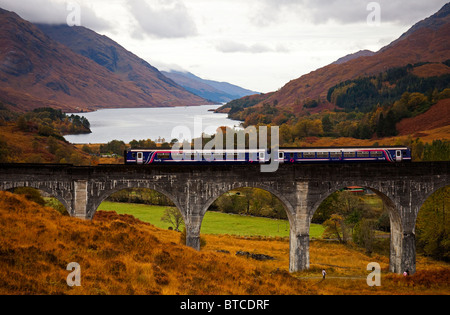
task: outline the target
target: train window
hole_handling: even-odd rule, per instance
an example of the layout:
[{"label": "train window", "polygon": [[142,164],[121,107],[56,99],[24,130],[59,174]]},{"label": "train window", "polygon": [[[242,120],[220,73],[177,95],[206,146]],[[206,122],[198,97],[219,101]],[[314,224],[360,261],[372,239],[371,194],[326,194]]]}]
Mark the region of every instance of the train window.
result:
[{"label": "train window", "polygon": [[363,158],[368,157],[369,157],[369,152],[365,151],[360,151],[362,152],[357,152],[357,157]]},{"label": "train window", "polygon": [[340,152],[330,152],[330,157],[333,158],[340,158],[342,155],[342,153]]},{"label": "train window", "polygon": [[134,151],[132,154],[132,158],[136,158],[136,153]]},{"label": "train window", "polygon": [[290,153],[290,159],[295,159],[295,153]]},{"label": "train window", "polygon": [[170,159],[170,153],[158,153],[157,156],[158,159]]},{"label": "train window", "polygon": [[321,159],[325,158],[328,158],[329,156],[328,152],[318,152],[317,155],[318,158],[323,158]]},{"label": "train window", "polygon": [[280,160],[285,158],[285,154],[283,152],[279,152],[279,156],[278,157]]},{"label": "train window", "polygon": [[176,160],[178,161],[183,160],[184,157],[182,152],[173,152],[172,155],[172,159]]},{"label": "train window", "polygon": [[315,152],[304,152],[303,154],[303,158],[315,158],[316,156]]},{"label": "train window", "polygon": [[355,157],[355,152],[344,152],[344,157],[349,158]]},{"label": "train window", "polygon": [[370,154],[371,157],[383,157],[383,152],[381,151],[372,151]]}]

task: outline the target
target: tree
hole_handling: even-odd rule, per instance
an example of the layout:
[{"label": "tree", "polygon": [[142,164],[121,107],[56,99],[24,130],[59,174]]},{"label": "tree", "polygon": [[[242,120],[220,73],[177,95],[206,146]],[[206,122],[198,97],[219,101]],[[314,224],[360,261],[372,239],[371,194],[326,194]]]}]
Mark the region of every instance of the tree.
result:
[{"label": "tree", "polygon": [[379,138],[380,138],[384,137],[385,133],[384,131],[385,125],[385,121],[383,113],[381,113],[378,120],[376,128],[376,133]]},{"label": "tree", "polygon": [[117,140],[113,140],[108,143],[104,145],[100,145],[100,153],[108,153],[115,154],[119,156],[122,156],[124,151],[126,150],[126,144],[122,141]]},{"label": "tree", "polygon": [[18,120],[17,119],[17,124],[18,128],[22,131],[28,131],[28,123],[25,117],[24,116],[20,116]]},{"label": "tree", "polygon": [[434,140],[431,144],[427,144],[424,146],[423,159],[425,161],[448,161],[450,157],[450,141]]},{"label": "tree", "polygon": [[375,233],[376,221],[367,219],[362,219],[356,224],[353,235],[353,241],[360,246],[366,249],[366,251],[369,255],[373,252],[374,248],[375,240]]},{"label": "tree", "polygon": [[450,196],[450,187],[448,186],[437,191],[431,196],[426,201],[419,212],[416,227],[416,232],[417,246],[418,250],[428,256],[441,260],[450,261],[450,216],[449,212]]},{"label": "tree", "polygon": [[332,214],[334,215],[331,215],[330,219],[326,220],[323,224],[325,226],[325,230],[323,235],[326,239],[326,237],[335,236],[341,244],[342,243],[346,243],[346,238],[344,237],[345,229],[344,220],[343,216],[336,214]]},{"label": "tree", "polygon": [[312,220],[315,222],[323,222],[323,224],[326,228],[326,234],[335,236],[341,243],[345,243],[349,240],[353,227],[361,220],[364,207],[363,203],[359,197],[350,192],[344,191],[339,191],[328,197],[320,206]]},{"label": "tree", "polygon": [[322,121],[323,130],[325,134],[330,134],[332,132],[333,128],[333,124],[330,118],[330,116],[329,114],[325,114],[327,115],[323,116]]},{"label": "tree", "polygon": [[239,213],[242,209],[246,207],[246,205],[243,198],[237,193],[227,193],[218,198],[216,202],[215,203],[220,211],[226,213]]},{"label": "tree", "polygon": [[298,122],[297,123],[294,128],[294,136],[298,138],[302,138],[312,136],[318,136],[322,134],[323,134],[322,120],[319,120],[303,119]]},{"label": "tree", "polygon": [[174,227],[175,231],[179,232],[179,230],[180,226],[184,225],[184,221],[182,216],[180,212],[177,208],[166,208],[162,217],[161,216],[161,221],[171,224]]},{"label": "tree", "polygon": [[293,139],[292,131],[289,125],[285,124],[282,124],[280,128],[280,139],[281,145],[284,145],[292,143]]}]

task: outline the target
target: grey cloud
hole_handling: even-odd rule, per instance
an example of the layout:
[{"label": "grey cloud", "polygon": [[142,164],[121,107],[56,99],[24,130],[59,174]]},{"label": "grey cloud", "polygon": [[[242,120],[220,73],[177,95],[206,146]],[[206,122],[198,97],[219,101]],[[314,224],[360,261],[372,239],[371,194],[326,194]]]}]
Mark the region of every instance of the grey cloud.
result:
[{"label": "grey cloud", "polygon": [[[48,0],[23,0],[19,1],[15,0],[0,0],[0,7],[7,10],[15,12],[24,19],[33,23],[56,24],[63,24],[67,23],[67,18],[71,11],[69,11],[67,5],[70,1],[65,2]],[[99,31],[112,29],[113,25],[110,22],[99,17],[96,14],[91,8],[80,4],[80,19],[81,25],[94,30]],[[76,1],[72,1],[73,3],[77,3]]]},{"label": "grey cloud", "polygon": [[[158,4],[157,8],[150,6],[146,1],[128,0],[127,3],[131,13],[138,23],[138,29],[146,34],[160,38],[177,38],[193,36],[197,35],[197,28],[185,5],[179,0],[156,1]],[[134,34],[136,39],[136,31],[135,29]]]},{"label": "grey cloud", "polygon": [[310,21],[316,24],[323,24],[331,21],[335,21],[342,24],[361,23],[365,23],[370,12],[368,9],[368,3],[375,2],[380,5],[381,13],[381,22],[391,22],[406,25],[411,25],[425,18],[439,10],[447,1],[445,0],[413,0],[409,1],[393,0],[368,0],[364,1],[358,0],[262,0],[256,13],[250,18],[253,23],[259,26],[268,26],[274,23],[281,23],[283,20],[284,13],[289,12],[296,14],[299,18]]}]

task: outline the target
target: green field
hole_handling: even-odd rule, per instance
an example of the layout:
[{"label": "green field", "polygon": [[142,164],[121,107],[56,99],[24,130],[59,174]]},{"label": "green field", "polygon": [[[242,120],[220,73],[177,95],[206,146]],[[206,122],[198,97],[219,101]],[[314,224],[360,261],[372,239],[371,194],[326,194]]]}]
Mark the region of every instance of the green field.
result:
[{"label": "green field", "polygon": [[[289,222],[285,220],[276,220],[265,218],[236,215],[208,211],[206,214],[202,224],[201,233],[206,234],[224,234],[246,236],[289,237]],[[107,202],[103,202],[100,206],[98,210],[109,211],[114,211],[120,214],[129,214],[145,222],[148,222],[159,228],[165,229],[169,228],[170,224],[160,221],[164,211],[167,207],[143,205],[139,204],[131,204]],[[321,225],[311,224],[310,235],[311,238],[321,238],[324,229]]]}]

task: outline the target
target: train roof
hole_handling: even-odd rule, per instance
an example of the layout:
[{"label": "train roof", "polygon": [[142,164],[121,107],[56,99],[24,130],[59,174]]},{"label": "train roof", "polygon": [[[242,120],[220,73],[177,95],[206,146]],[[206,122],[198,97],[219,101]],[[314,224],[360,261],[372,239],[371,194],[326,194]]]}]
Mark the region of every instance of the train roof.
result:
[{"label": "train roof", "polygon": [[283,150],[289,150],[293,149],[298,150],[306,150],[325,149],[333,150],[340,149],[409,149],[409,147],[405,146],[345,146],[333,147],[329,146],[331,147],[281,147],[278,149]]},{"label": "train roof", "polygon": [[156,151],[169,152],[181,152],[179,151],[188,152],[226,152],[224,153],[233,152],[258,152],[267,150],[265,149],[199,149],[201,150],[194,149],[189,149],[185,150],[181,148],[179,149],[172,149],[156,148],[150,149],[146,148],[148,149],[129,149],[125,151],[132,152],[130,151],[142,152],[146,152],[150,151],[152,152]]},{"label": "train roof", "polygon": [[[381,150],[385,149],[396,150],[409,150],[410,148],[406,146],[344,146],[338,147],[280,147],[279,150],[284,151],[289,150],[302,151],[321,150],[325,150],[329,151],[334,150]],[[180,151],[187,152],[214,151],[215,152],[255,152],[265,150],[264,148],[260,149],[199,149],[188,149],[184,150],[183,148],[177,149],[176,150],[169,148],[136,148],[132,149],[128,149],[127,152],[135,151],[144,152],[151,151],[180,152]]]}]

